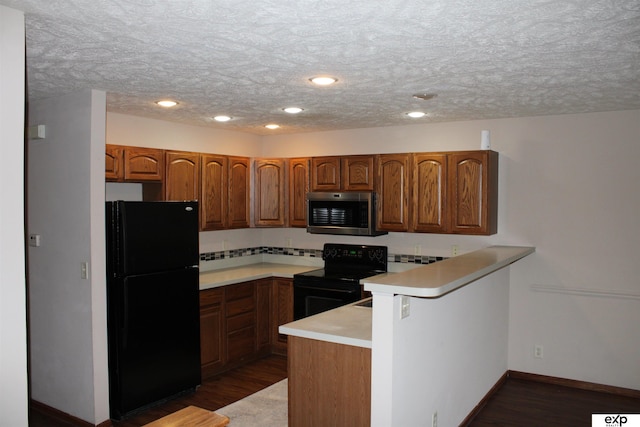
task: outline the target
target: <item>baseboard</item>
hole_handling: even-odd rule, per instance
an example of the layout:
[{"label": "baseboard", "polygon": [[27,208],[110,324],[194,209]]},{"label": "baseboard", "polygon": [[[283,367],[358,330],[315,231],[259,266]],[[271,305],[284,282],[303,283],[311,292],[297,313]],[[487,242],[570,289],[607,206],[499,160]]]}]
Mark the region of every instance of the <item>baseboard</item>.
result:
[{"label": "baseboard", "polygon": [[75,427],[112,427],[112,424],[111,420],[107,420],[97,425],[95,425],[64,412],[37,401],[31,399],[29,403],[29,407],[31,411],[35,411],[49,418],[63,422]]},{"label": "baseboard", "polygon": [[459,426],[468,426],[474,418],[478,415],[493,395],[500,389],[507,379],[511,378],[534,382],[563,386],[571,388],[610,394],[637,399],[640,399],[640,390],[631,389],[568,379],[524,372],[507,370],[501,377],[467,416]]},{"label": "baseboard", "polygon": [[509,371],[506,371],[500,378],[481,400],[467,416],[459,426],[465,426],[469,425],[472,420],[478,415],[487,403],[490,398],[499,390],[507,379],[509,375]]},{"label": "baseboard", "polygon": [[508,377],[511,378],[556,385],[578,389],[605,393],[638,399],[640,399],[640,390],[619,387],[581,381],[549,376],[511,370],[507,372]]}]

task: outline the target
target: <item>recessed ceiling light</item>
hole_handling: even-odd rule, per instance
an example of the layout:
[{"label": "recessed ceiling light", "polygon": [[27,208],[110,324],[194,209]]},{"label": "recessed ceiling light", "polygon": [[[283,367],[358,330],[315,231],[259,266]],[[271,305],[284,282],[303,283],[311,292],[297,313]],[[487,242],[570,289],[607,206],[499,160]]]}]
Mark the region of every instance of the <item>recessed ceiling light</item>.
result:
[{"label": "recessed ceiling light", "polygon": [[297,114],[303,111],[303,109],[298,107],[287,107],[282,110],[290,114]]},{"label": "recessed ceiling light", "polygon": [[415,112],[411,112],[407,113],[408,116],[412,118],[421,118],[425,116],[426,114],[426,113],[419,111],[413,111]]},{"label": "recessed ceiling light", "polygon": [[275,124],[269,124],[265,125],[265,127],[272,130],[277,129],[280,127],[279,125]]},{"label": "recessed ceiling light", "polygon": [[315,84],[321,86],[325,86],[333,84],[337,82],[337,78],[326,76],[320,76],[312,78],[311,77],[310,81]]},{"label": "recessed ceiling light", "polygon": [[231,120],[231,117],[229,116],[223,115],[219,115],[214,117],[214,120],[220,122],[226,122]]},{"label": "recessed ceiling light", "polygon": [[160,100],[162,101],[157,101],[156,104],[163,107],[168,108],[176,106],[178,103],[178,102],[170,100]]}]

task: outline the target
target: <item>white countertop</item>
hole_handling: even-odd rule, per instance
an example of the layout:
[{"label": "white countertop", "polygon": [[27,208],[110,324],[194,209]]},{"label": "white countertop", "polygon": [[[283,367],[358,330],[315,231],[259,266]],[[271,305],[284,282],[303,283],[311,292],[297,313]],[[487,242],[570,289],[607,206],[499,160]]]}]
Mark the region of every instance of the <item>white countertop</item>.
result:
[{"label": "white countertop", "polygon": [[319,267],[297,265],[293,265],[269,263],[257,263],[244,266],[226,268],[222,269],[202,272],[200,274],[200,290],[204,290],[221,286],[259,279],[273,277],[293,278],[293,275],[299,273],[316,269]]},{"label": "white countertop", "polygon": [[535,247],[501,246],[493,246],[454,257],[400,273],[386,273],[361,280],[366,291],[379,292],[421,297],[439,297],[512,263],[534,252]]},{"label": "white countertop", "polygon": [[[365,290],[420,297],[439,297],[504,267],[534,252],[534,247],[493,246],[403,272],[382,274],[362,280]],[[358,302],[286,324],[279,327],[280,333],[300,337],[349,345],[371,348],[372,330],[372,308],[358,306]]]},{"label": "white countertop", "polygon": [[279,327],[279,333],[300,337],[360,347],[371,348],[372,330],[372,308],[359,306],[360,302],[357,302],[295,321]]}]

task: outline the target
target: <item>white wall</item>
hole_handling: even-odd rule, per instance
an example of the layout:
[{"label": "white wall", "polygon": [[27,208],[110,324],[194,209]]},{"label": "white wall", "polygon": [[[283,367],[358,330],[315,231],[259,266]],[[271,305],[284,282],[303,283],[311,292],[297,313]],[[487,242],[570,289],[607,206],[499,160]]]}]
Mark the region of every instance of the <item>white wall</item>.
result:
[{"label": "white wall", "polygon": [[509,268],[504,268],[439,298],[410,298],[410,315],[401,320],[401,296],[374,293],[372,367],[374,374],[372,381],[372,427],[399,426],[415,427],[431,425],[433,414],[437,412],[438,426],[458,426],[507,370],[509,275]]},{"label": "white wall", "polygon": [[[631,388],[640,389],[640,328],[634,327],[640,323],[640,265],[636,252],[640,236],[640,226],[635,218],[640,207],[640,193],[636,187],[640,174],[637,161],[640,157],[640,110],[629,111],[429,124],[262,137],[261,157],[276,157],[480,149],[480,130],[490,129],[492,149],[500,153],[499,176],[498,233],[493,236],[464,236],[398,233],[372,238],[309,235],[301,229],[237,230],[229,242],[230,250],[260,240],[263,245],[283,246],[289,237],[294,247],[320,248],[325,241],[365,242],[389,246],[390,252],[412,254],[415,245],[420,245],[423,254],[448,256],[452,245],[459,245],[463,253],[493,244],[536,246],[536,252],[511,268],[509,368],[542,374]],[[220,250],[221,232],[202,233],[208,250]],[[544,359],[533,359],[534,344],[544,345]],[[135,144],[155,146],[141,134]]]},{"label": "white wall", "polygon": [[25,45],[24,14],[19,11],[0,6],[0,149],[4,160],[0,172],[0,272],[0,383],[2,387],[0,394],[0,424],[10,426],[26,426],[28,421],[27,339],[26,316],[26,295],[24,239],[24,109],[24,51]]},{"label": "white wall", "polygon": [[262,147],[260,137],[252,134],[195,126],[186,125],[159,120],[113,113],[108,113],[106,138],[107,144],[147,147],[229,155],[256,157],[261,155]]},{"label": "white wall", "polygon": [[[29,247],[31,387],[33,399],[95,425],[109,419],[107,363],[105,248],[104,225],[104,151],[106,94],[98,91],[86,91],[36,102],[30,104],[29,119],[31,125],[46,125],[46,139],[28,142],[28,232],[41,235],[41,247]],[[88,279],[81,278],[81,265],[84,261],[89,263]]]}]

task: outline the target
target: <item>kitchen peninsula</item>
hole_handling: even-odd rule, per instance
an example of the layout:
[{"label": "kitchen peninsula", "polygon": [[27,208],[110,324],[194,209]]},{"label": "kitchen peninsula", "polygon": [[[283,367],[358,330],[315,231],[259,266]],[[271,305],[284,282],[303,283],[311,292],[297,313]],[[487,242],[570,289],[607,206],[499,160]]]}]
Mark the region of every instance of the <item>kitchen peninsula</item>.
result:
[{"label": "kitchen peninsula", "polygon": [[[509,307],[509,265],[533,253],[535,249],[530,247],[494,246],[400,273],[387,273],[362,280],[365,289],[373,293],[372,309],[357,303],[281,326],[279,331],[289,335],[289,425],[299,425],[296,415],[322,417],[322,422],[331,422],[331,416],[339,417],[352,416],[353,425],[369,424],[373,426],[404,425],[424,425],[435,416],[441,425],[459,425],[507,370],[507,351]],[[338,352],[347,352],[356,362],[335,364]],[[345,401],[340,388],[348,386],[359,401]],[[328,363],[332,366],[312,366],[307,359],[322,351],[328,357],[312,359],[316,363]],[[339,405],[351,407],[365,405],[365,409],[341,411]],[[318,384],[326,390],[312,392]]]}]

